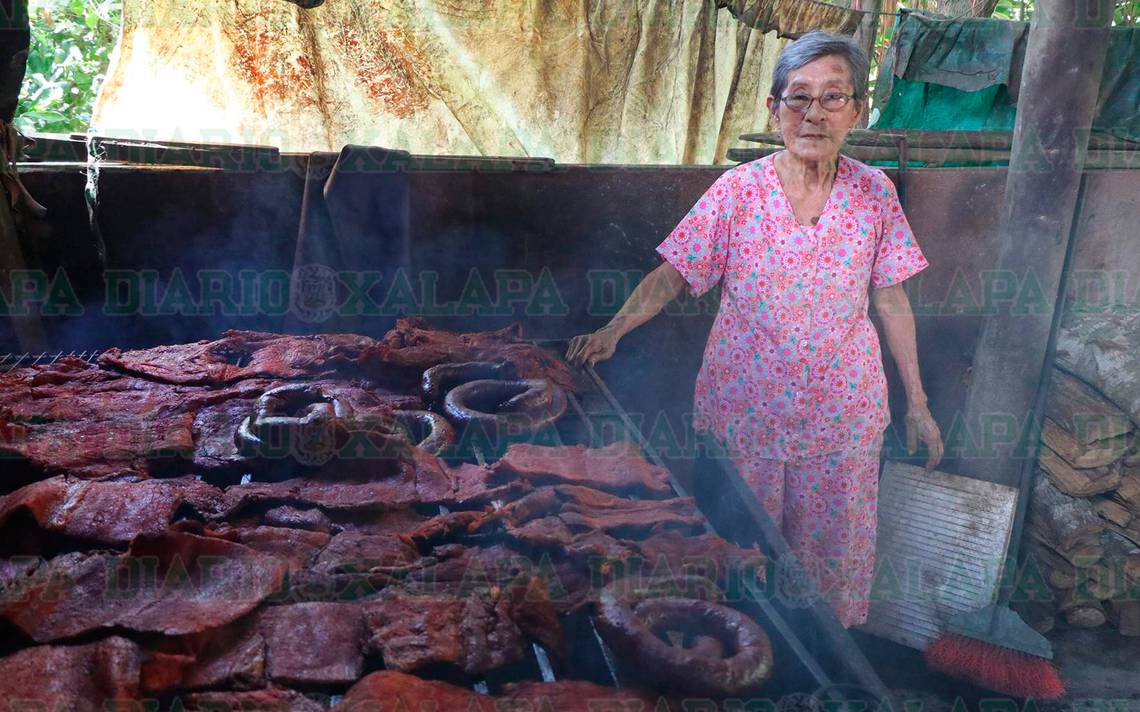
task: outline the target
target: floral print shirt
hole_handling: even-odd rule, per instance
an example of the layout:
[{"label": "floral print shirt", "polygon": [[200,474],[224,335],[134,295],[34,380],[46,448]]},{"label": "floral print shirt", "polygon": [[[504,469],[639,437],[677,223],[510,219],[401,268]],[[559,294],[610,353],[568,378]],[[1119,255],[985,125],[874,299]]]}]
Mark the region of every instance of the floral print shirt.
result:
[{"label": "floral print shirt", "polygon": [[868,316],[869,287],[882,288],[901,282],[928,266],[900,205],[894,186],[882,171],[840,155],[831,193],[816,225],[800,225],[782,188],[771,155],[732,168],[718,178],[656,250],[681,273],[695,297],[721,284],[720,306],[707,343],[695,390],[695,427],[712,432],[740,454],[781,459],[812,456],[857,447],[877,438],[889,422],[886,382],[877,332]]}]

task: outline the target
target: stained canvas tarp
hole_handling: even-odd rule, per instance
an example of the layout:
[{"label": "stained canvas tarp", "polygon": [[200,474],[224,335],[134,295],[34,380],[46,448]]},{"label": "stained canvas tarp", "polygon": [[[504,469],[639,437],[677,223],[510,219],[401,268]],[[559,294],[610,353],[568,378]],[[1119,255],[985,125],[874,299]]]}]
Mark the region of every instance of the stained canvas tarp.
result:
[{"label": "stained canvas tarp", "polygon": [[123,0],[124,26],[118,51],[98,100],[92,124],[100,133],[170,140],[270,144],[287,151],[338,150],[344,144],[369,144],[433,154],[543,156],[562,162],[649,163],[719,163],[740,134],[765,129],[768,118],[764,103],[774,62],[783,42],[772,29],[775,22],[798,23],[796,29],[852,29],[851,16],[815,2],[789,2],[780,15],[771,11],[772,3],[704,0],[567,1],[563,0],[331,0],[309,11],[280,0]]}]

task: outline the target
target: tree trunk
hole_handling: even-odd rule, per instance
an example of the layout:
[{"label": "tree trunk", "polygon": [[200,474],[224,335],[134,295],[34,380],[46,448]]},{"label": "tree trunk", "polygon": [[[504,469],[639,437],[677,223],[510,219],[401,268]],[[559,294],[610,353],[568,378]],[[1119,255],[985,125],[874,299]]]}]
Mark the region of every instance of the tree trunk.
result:
[{"label": "tree trunk", "polygon": [[[875,64],[875,42],[879,29],[879,17],[876,13],[880,12],[883,5],[883,0],[855,0],[852,7],[866,12],[862,17],[853,38],[862,47],[868,58],[869,80]],[[869,97],[865,97],[858,125],[859,128],[866,128],[869,120]]]}]

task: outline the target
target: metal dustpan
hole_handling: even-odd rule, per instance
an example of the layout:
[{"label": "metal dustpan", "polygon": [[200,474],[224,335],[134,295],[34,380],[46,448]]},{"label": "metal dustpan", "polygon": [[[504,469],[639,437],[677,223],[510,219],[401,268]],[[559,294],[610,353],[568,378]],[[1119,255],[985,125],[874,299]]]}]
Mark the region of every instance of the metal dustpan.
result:
[{"label": "metal dustpan", "polygon": [[965,635],[991,645],[1014,649],[1034,656],[1051,660],[1053,656],[1052,646],[1045,637],[1032,628],[1004,603],[990,605],[983,609],[953,616],[948,623],[948,633]]},{"label": "metal dustpan", "polygon": [[[984,640],[991,633],[1003,634],[1017,616],[1003,607],[1004,613],[994,611],[1001,570],[1010,540],[1018,499],[1017,488],[896,462],[887,462],[879,482],[876,563],[868,620],[859,630],[921,650],[942,634],[953,617],[955,629],[976,628]],[[991,621],[1003,628],[1000,632],[991,626]]]}]

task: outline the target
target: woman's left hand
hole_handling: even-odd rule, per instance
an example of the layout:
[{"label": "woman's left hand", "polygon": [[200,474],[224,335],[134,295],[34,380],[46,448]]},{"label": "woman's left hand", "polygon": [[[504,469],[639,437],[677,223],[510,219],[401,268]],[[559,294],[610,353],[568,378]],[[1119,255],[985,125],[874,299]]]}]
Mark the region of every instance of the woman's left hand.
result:
[{"label": "woman's left hand", "polygon": [[944,452],[944,448],[939,427],[925,404],[909,407],[905,419],[908,454],[913,455],[917,450],[919,442],[925,445],[928,451],[928,458],[925,464],[926,469],[931,469],[937,466],[941,460]]}]

